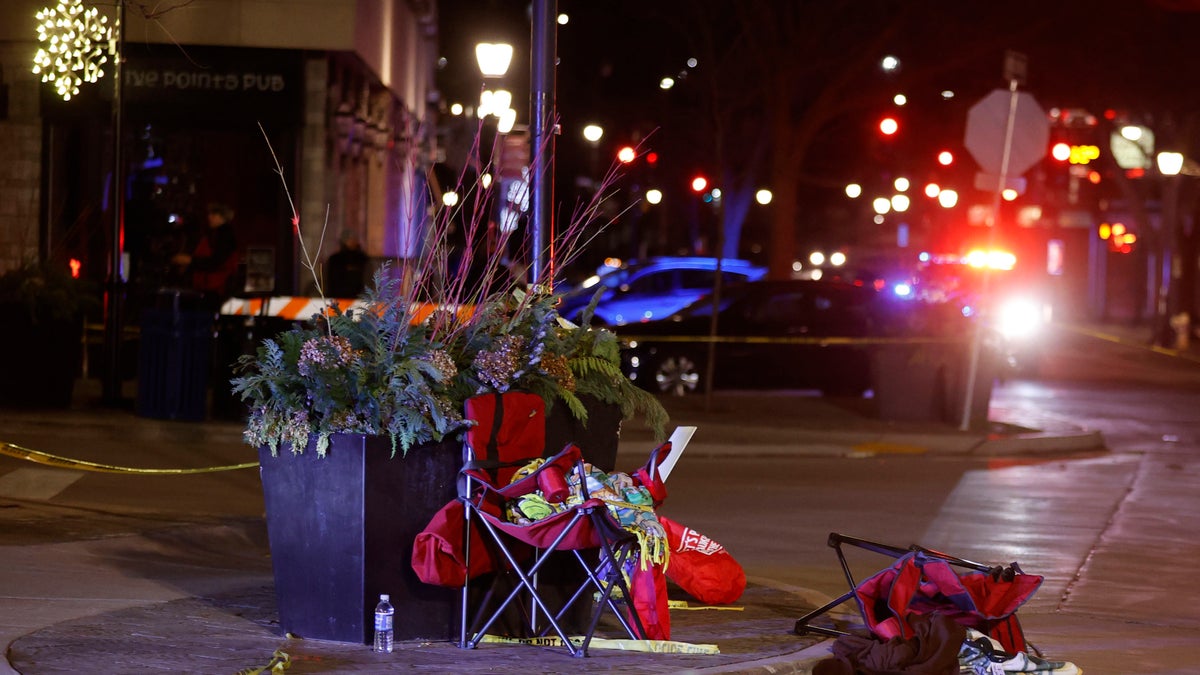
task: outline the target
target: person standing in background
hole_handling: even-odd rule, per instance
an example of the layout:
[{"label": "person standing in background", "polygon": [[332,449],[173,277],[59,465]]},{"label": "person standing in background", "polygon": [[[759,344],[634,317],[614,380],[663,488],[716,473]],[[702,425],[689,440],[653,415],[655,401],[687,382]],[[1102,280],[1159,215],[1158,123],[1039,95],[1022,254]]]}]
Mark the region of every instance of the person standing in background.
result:
[{"label": "person standing in background", "polygon": [[218,203],[209,203],[207,210],[207,224],[188,253],[178,253],[172,259],[172,263],[182,271],[182,278],[195,290],[201,294],[205,304],[216,307],[232,293],[238,265],[237,240],[233,223],[234,211],[226,205]]},{"label": "person standing in background", "polygon": [[362,249],[360,241],[355,231],[348,229],[343,231],[340,241],[340,249],[329,257],[326,263],[326,283],[325,292],[328,297],[337,298],[357,298],[365,288],[368,257]]}]

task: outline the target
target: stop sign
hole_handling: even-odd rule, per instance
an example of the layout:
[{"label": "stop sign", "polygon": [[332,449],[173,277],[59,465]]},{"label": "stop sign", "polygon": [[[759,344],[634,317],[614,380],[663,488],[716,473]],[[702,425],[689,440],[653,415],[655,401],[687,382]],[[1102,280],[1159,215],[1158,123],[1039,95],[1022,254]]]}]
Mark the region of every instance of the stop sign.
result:
[{"label": "stop sign", "polygon": [[[1022,174],[1046,155],[1049,136],[1049,119],[1032,95],[1024,92],[1012,92],[1006,89],[995,89],[969,109],[964,144],[984,173],[996,175],[1001,174],[1006,131],[1010,110],[1013,116],[1013,131],[1006,175],[1013,176]],[[1013,107],[1013,95],[1017,98]]]}]

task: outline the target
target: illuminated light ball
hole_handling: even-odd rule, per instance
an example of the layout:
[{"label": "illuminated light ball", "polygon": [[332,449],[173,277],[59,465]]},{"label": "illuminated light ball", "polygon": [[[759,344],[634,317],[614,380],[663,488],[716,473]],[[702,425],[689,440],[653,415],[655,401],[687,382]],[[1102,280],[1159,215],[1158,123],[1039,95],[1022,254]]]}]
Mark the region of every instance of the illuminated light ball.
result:
[{"label": "illuminated light ball", "polygon": [[898,106],[904,106],[907,102],[907,97],[903,94],[896,94],[893,98],[894,104]]},{"label": "illuminated light ball", "polygon": [[1107,223],[1101,223],[1098,229],[1098,235],[1101,240],[1108,240],[1112,233],[1112,227]]},{"label": "illuminated light ball", "polygon": [[659,85],[660,89],[664,90],[668,90],[674,87],[675,82],[674,78],[668,77],[663,77],[660,81]]},{"label": "illuminated light ball", "polygon": [[719,188],[714,188],[711,192],[712,199],[718,201],[722,198],[722,192]]},{"label": "illuminated light ball", "polygon": [[809,256],[809,261],[812,265],[817,266],[824,264],[825,260],[825,256],[822,252],[818,251],[813,251]]},{"label": "illuminated light ball", "polygon": [[937,197],[939,204],[945,208],[951,208],[957,205],[958,199],[958,193],[954,190],[944,189],[939,192]]},{"label": "illuminated light ball", "polygon": [[892,72],[898,69],[900,63],[898,58],[892,55],[886,55],[881,61],[881,68],[886,72]]},{"label": "illuminated light ball", "polygon": [[1010,188],[1005,188],[1001,194],[1002,198],[1006,201],[1013,201],[1019,196],[1018,191]]},{"label": "illuminated light ball", "polygon": [[811,276],[812,280],[820,280],[823,275],[823,270],[817,269],[812,271]]},{"label": "illuminated light ball", "polygon": [[894,135],[898,131],[899,125],[896,119],[891,117],[886,117],[880,121],[878,126],[881,133],[888,136]]},{"label": "illuminated light ball", "polygon": [[627,164],[633,162],[636,157],[636,152],[632,146],[624,146],[618,151],[617,158],[620,162]]},{"label": "illuminated light ball", "polygon": [[663,198],[663,194],[661,190],[652,188],[646,191],[646,198],[647,202],[653,205],[660,204]]},{"label": "illuminated light ball", "polygon": [[1111,226],[1111,231],[1114,236],[1119,236],[1125,234],[1127,230],[1126,226],[1122,223],[1116,223]]},{"label": "illuminated light ball", "polygon": [[935,183],[930,183],[925,186],[924,191],[925,195],[930,198],[937,198],[941,190],[940,186]]},{"label": "illuminated light ball", "polygon": [[1053,145],[1051,151],[1051,156],[1058,161],[1067,161],[1070,157],[1071,151],[1070,146],[1066,143],[1060,142]]},{"label": "illuminated light ball", "polygon": [[464,111],[464,106],[460,103],[453,103],[450,107],[450,111],[451,115],[455,116],[459,116],[463,115]]},{"label": "illuminated light ball", "polygon": [[898,194],[891,197],[891,206],[894,211],[899,212],[906,212],[910,205],[910,198],[906,195]]},{"label": "illuminated light ball", "polygon": [[845,186],[845,194],[850,198],[855,199],[861,196],[862,192],[862,186],[856,183],[851,183]]},{"label": "illuminated light ball", "polygon": [[588,141],[594,143],[600,140],[603,135],[603,129],[599,125],[593,124],[588,124],[583,128],[582,133],[583,137]]},{"label": "illuminated light ball", "polygon": [[897,192],[906,192],[910,186],[910,182],[907,178],[903,177],[897,177],[894,182],[894,187]]},{"label": "illuminated light ball", "polygon": [[953,155],[954,154],[947,150],[944,150],[938,153],[937,159],[938,163],[943,166],[948,166],[952,164],[954,159]]},{"label": "illuminated light ball", "polygon": [[792,264],[792,272],[800,272],[803,267],[801,261],[794,261]]},{"label": "illuminated light ball", "polygon": [[450,207],[456,206],[459,202],[459,196],[457,192],[453,191],[448,191],[442,194],[442,201],[445,206]]},{"label": "illuminated light ball", "polygon": [[696,192],[700,192],[704,191],[708,184],[707,180],[702,176],[696,176],[691,182],[691,186],[692,190]]},{"label": "illuminated light ball", "polygon": [[556,20],[559,25],[567,25],[569,22],[569,16],[565,13],[559,13]]},{"label": "illuminated light ball", "polygon": [[755,197],[756,201],[761,205],[767,205],[773,200],[773,193],[768,189],[761,189],[756,192]]},{"label": "illuminated light ball", "polygon": [[41,75],[41,81],[54,83],[56,91],[65,101],[78,94],[80,83],[95,83],[105,73],[101,67],[116,50],[111,27],[107,26],[107,17],[101,16],[96,8],[84,9],[80,0],[60,0],[55,8],[44,8],[36,13],[38,40],[42,45],[34,56],[32,74]]},{"label": "illuminated light ball", "polygon": [[872,204],[876,214],[883,215],[887,213],[891,210],[891,203],[889,199],[885,197],[878,197],[873,200]]},{"label": "illuminated light ball", "polygon": [[485,173],[480,177],[480,181],[482,188],[486,189],[492,185],[493,179],[491,173]]},{"label": "illuminated light ball", "polygon": [[839,251],[832,253],[829,257],[829,262],[834,266],[841,266],[845,264],[847,259],[845,253]]},{"label": "illuminated light ball", "polygon": [[904,297],[909,297],[912,293],[912,288],[909,284],[901,282],[894,285],[893,291],[897,296]]}]

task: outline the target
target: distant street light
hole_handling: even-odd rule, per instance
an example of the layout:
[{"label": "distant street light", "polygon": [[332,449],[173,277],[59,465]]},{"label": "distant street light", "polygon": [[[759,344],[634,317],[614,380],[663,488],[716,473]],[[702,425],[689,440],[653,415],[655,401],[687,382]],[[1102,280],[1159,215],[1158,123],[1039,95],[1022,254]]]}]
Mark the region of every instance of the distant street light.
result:
[{"label": "distant street light", "polygon": [[1157,156],[1157,165],[1160,172],[1164,175],[1172,176],[1177,175],[1181,172],[1184,160],[1183,154],[1176,152],[1160,152]]},{"label": "distant street light", "polygon": [[476,48],[476,58],[481,72],[485,78],[497,78],[502,77],[506,74],[512,59],[513,49],[512,44],[502,43],[477,43]]},{"label": "distant street light", "polygon": [[662,190],[651,188],[645,194],[646,201],[654,206],[662,202],[663,196]]},{"label": "distant street light", "polygon": [[862,189],[861,185],[854,183],[850,183],[845,188],[845,192],[848,197],[852,199],[858,198],[862,193]]},{"label": "distant street light", "polygon": [[773,193],[768,189],[761,189],[756,192],[755,199],[761,205],[766,205],[770,204],[773,198]]},{"label": "distant street light", "polygon": [[603,136],[603,128],[595,124],[588,124],[583,128],[582,133],[583,137],[589,142],[594,143],[598,142]]}]

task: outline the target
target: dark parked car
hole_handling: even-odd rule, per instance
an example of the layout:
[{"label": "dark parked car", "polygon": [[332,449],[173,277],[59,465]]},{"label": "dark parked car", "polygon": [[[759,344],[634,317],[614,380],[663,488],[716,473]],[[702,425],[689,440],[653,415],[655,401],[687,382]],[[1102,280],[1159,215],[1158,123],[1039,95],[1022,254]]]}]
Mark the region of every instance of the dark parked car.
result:
[{"label": "dark parked car", "polygon": [[[863,339],[915,334],[959,329],[951,323],[935,328],[922,313],[923,307],[869,287],[837,281],[792,280],[749,282],[728,287],[721,293],[713,379],[714,388],[791,388],[818,389],[829,395],[860,395],[871,388],[871,345]],[[707,296],[666,318],[616,329],[625,343],[624,357],[628,374],[640,387],[677,396],[703,390],[713,305],[711,296]]]},{"label": "dark parked car", "polygon": [[580,314],[598,292],[600,296],[592,318],[592,324],[615,326],[638,323],[667,317],[713,290],[719,263],[723,285],[758,280],[765,276],[766,269],[739,259],[721,259],[705,257],[662,256],[626,263],[590,279],[563,295],[559,309],[561,315],[573,321],[581,320]]}]

